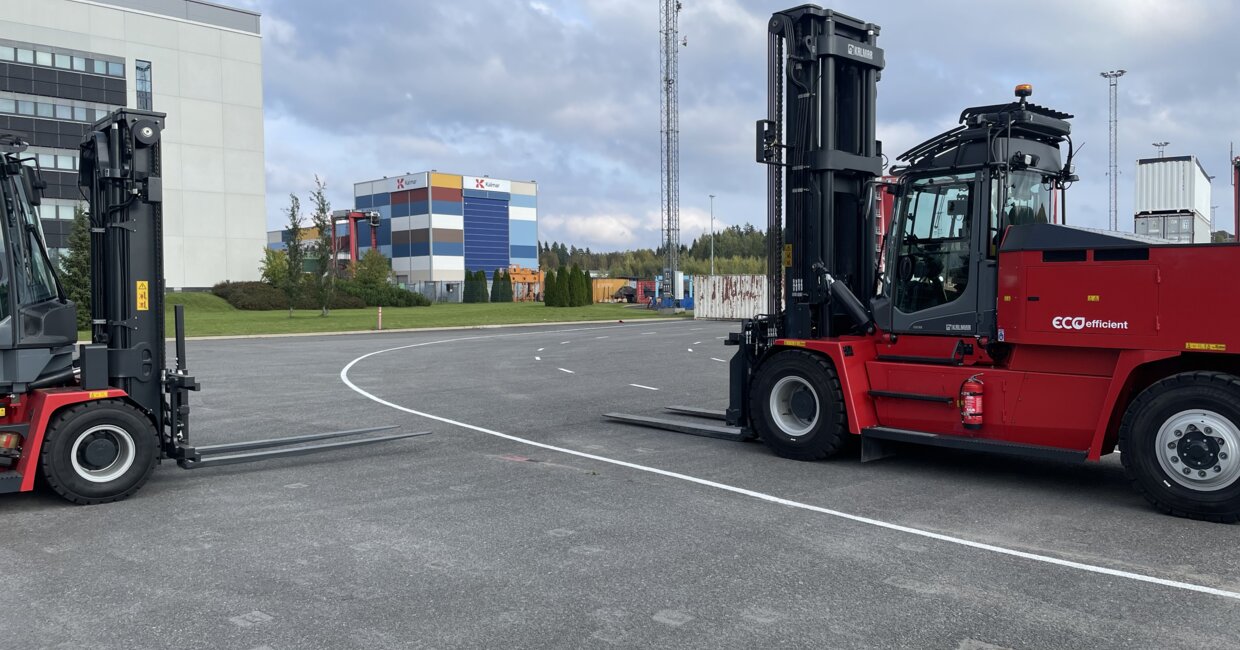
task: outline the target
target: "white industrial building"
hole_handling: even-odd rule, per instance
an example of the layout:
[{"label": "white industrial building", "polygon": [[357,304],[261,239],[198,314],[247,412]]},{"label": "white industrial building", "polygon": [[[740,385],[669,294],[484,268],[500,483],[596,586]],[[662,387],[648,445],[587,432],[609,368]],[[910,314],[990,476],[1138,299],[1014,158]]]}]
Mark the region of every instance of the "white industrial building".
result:
[{"label": "white industrial building", "polygon": [[81,201],[76,187],[77,143],[95,119],[120,105],[167,113],[163,144],[165,276],[167,288],[205,288],[223,280],[256,280],[266,238],[262,63],[259,14],[197,0],[1,0],[0,5],[0,129],[31,134],[32,150],[47,173],[49,188],[42,215],[50,249],[63,249],[73,206]]}]

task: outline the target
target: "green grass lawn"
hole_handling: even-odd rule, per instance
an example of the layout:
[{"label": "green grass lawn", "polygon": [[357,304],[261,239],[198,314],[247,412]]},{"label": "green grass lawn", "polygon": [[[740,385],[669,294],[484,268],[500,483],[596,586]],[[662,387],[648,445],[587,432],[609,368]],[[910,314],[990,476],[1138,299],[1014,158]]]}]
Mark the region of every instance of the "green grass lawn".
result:
[{"label": "green grass lawn", "polygon": [[[377,308],[334,310],[326,317],[321,317],[317,311],[294,311],[292,319],[286,311],[243,311],[235,309],[216,296],[205,293],[169,293],[166,300],[167,334],[173,336],[173,304],[185,304],[187,336],[198,336],[304,333],[373,330],[377,324]],[[657,312],[615,304],[599,304],[575,308],[549,308],[540,303],[455,304],[446,303],[424,307],[383,309],[383,329],[516,324],[551,322],[600,320],[628,320],[657,317]],[[87,340],[89,335],[79,334],[80,340]]]}]

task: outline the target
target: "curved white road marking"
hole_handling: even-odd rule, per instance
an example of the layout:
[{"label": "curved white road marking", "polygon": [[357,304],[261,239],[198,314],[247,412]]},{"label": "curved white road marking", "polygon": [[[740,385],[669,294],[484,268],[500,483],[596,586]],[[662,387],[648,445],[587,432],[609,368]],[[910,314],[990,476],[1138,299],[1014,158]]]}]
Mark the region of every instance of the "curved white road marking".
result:
[{"label": "curved white road marking", "polygon": [[538,334],[547,332],[522,332],[509,334],[471,336],[412,344],[379,350],[357,357],[344,366],[339,375],[343,383],[355,392],[375,402],[406,413],[530,446],[684,481],[788,507],[810,511],[884,529],[994,553],[1067,568],[1231,599],[1240,601],[1240,592],[1232,591],[1126,571],[1027,552],[951,536],[791,500],[769,494],[680,473],[547,444],[413,409],[385,400],[359,387],[349,379],[348,373],[358,363],[371,357],[390,352],[426,346],[464,341]]},{"label": "curved white road marking", "polygon": [[557,369],[565,373],[571,374],[575,374],[575,372],[571,370],[564,368],[561,367]]},{"label": "curved white road marking", "polygon": [[630,386],[639,388],[652,391],[658,391],[658,388],[642,385],[637,384],[629,384]]},{"label": "curved white road marking", "polygon": [[711,360],[719,362],[727,363],[727,361],[723,359],[717,358],[712,357]]}]

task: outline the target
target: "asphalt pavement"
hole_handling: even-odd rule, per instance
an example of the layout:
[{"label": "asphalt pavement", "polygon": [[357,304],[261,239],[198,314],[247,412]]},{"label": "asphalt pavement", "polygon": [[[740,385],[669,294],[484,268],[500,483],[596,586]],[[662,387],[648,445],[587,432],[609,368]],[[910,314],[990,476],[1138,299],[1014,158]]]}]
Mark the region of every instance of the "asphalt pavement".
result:
[{"label": "asphalt pavement", "polygon": [[192,399],[192,436],[200,444],[389,424],[434,435],[328,454],[187,472],[165,462],[135,498],[95,508],[69,506],[47,493],[0,497],[0,588],[10,608],[0,622],[3,648],[476,648],[681,647],[722,648],[1240,648],[1240,527],[1164,517],[1129,489],[1116,456],[1097,464],[1072,465],[923,449],[862,466],[854,453],[816,464],[775,458],[759,444],[712,440],[606,422],[604,411],[656,414],[666,404],[724,408],[729,353],[722,339],[735,324],[690,321],[189,342],[189,366],[204,386]]}]

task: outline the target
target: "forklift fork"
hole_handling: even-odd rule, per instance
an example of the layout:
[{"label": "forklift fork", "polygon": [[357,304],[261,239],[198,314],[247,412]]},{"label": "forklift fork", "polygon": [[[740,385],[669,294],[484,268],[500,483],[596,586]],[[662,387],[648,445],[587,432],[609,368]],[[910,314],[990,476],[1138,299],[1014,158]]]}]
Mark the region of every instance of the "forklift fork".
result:
[{"label": "forklift fork", "polygon": [[431,431],[410,432],[329,443],[296,447],[289,446],[307,442],[345,437],[395,429],[395,425],[335,432],[300,435],[243,442],[210,445],[195,447],[183,446],[179,448],[178,466],[189,469],[245,463],[270,459],[296,456],[379,443],[413,437],[429,435]]}]

